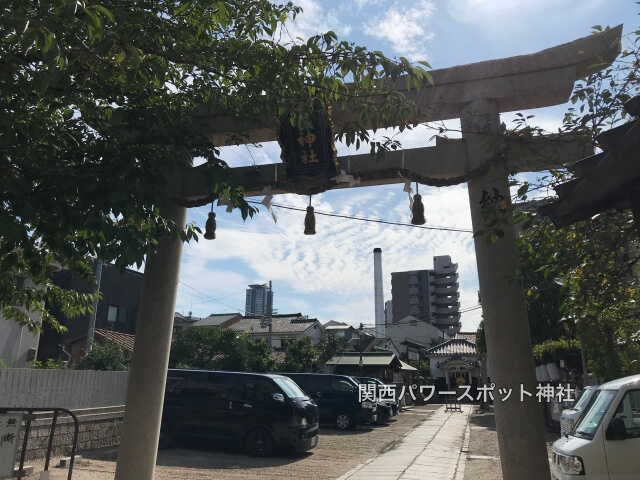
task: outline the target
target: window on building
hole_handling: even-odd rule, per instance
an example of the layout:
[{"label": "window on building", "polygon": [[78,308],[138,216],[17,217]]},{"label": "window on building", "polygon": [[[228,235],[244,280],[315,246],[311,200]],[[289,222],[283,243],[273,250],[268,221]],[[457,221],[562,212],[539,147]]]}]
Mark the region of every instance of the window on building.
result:
[{"label": "window on building", "polygon": [[25,285],[25,277],[18,275],[14,275],[13,278],[13,283],[16,287],[19,290],[24,289]]},{"label": "window on building", "polygon": [[108,312],[107,320],[109,323],[126,324],[127,322],[127,308],[123,306],[109,305]]}]

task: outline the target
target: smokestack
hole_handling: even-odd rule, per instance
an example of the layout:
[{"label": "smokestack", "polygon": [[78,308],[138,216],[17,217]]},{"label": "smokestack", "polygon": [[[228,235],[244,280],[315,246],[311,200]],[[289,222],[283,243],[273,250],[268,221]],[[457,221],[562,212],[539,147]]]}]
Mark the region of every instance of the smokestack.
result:
[{"label": "smokestack", "polygon": [[385,319],[384,306],[383,283],[382,268],[381,251],[380,247],[373,250],[374,256],[374,287],[375,309],[375,337],[385,337]]}]

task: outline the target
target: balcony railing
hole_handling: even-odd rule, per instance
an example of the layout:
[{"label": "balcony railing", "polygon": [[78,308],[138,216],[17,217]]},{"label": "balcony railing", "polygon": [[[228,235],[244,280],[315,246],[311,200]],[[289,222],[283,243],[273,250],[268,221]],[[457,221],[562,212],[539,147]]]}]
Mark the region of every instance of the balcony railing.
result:
[{"label": "balcony railing", "polygon": [[459,286],[459,285],[456,281],[456,283],[449,285],[440,286],[436,286],[433,290],[435,294],[451,294],[457,290]]},{"label": "balcony railing", "polygon": [[450,306],[451,307],[445,306],[440,306],[436,305],[434,311],[436,315],[454,315],[458,313],[459,309],[459,302],[458,304]]}]

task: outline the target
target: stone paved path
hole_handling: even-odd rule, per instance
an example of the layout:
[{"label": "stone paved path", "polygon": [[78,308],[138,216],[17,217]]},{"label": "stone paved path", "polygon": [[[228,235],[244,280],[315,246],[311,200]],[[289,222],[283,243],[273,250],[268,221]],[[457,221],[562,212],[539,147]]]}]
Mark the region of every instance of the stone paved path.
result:
[{"label": "stone paved path", "polygon": [[468,445],[469,430],[468,423],[472,409],[472,405],[462,405],[462,412],[452,411],[446,412],[444,406],[435,412],[429,419],[405,436],[403,440],[387,452],[358,466],[337,480],[367,480],[371,479],[398,480],[462,480],[464,476],[464,466],[466,458],[465,441]]}]

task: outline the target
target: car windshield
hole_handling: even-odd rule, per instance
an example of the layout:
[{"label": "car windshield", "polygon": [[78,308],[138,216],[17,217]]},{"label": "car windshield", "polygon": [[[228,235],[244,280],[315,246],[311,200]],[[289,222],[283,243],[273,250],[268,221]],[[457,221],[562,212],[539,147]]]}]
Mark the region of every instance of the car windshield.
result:
[{"label": "car windshield", "polygon": [[359,383],[363,384],[367,384],[384,385],[384,383],[378,379],[374,378],[362,377],[351,377],[353,378]]},{"label": "car windshield", "polygon": [[573,408],[576,410],[583,410],[586,406],[591,398],[593,394],[596,390],[591,388],[588,388],[583,391]]},{"label": "car windshield", "polygon": [[591,400],[587,406],[585,414],[579,420],[575,427],[575,433],[592,438],[596,432],[605,414],[617,393],[617,390],[596,390]]},{"label": "car windshield", "polygon": [[291,379],[284,377],[275,377],[274,380],[282,389],[289,398],[303,398],[307,397],[306,393],[293,381]]}]

